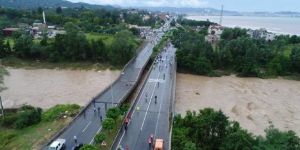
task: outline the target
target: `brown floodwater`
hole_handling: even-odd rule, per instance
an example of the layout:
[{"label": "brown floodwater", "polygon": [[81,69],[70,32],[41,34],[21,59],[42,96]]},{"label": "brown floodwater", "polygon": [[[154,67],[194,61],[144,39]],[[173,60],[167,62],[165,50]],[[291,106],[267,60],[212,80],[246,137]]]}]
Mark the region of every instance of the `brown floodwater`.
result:
[{"label": "brown floodwater", "polygon": [[232,120],[238,121],[242,127],[257,135],[264,135],[264,129],[268,127],[272,123],[277,128],[284,130],[293,130],[300,136],[300,82],[296,81],[281,79],[269,79],[247,78],[240,78],[233,76],[227,76],[216,78],[184,74],[178,74],[177,77],[176,100],[175,107],[177,113],[184,114],[188,110],[197,110],[209,107],[218,110],[220,109]]},{"label": "brown floodwater", "polygon": [[3,104],[5,108],[13,108],[18,107],[24,104],[28,104],[39,107],[44,108],[49,108],[57,104],[78,104],[82,106],[87,104],[91,99],[107,87],[112,82],[117,78],[121,71],[115,71],[107,70],[99,71],[71,70],[40,69],[31,70],[7,68],[10,74],[9,76],[5,76],[4,81],[5,87],[9,88],[2,92],[1,95],[3,100]]}]

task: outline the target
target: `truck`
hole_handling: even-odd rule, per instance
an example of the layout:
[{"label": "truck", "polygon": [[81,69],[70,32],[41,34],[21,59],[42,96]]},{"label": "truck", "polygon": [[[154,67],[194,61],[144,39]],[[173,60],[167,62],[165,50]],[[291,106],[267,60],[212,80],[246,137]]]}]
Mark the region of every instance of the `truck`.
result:
[{"label": "truck", "polygon": [[163,147],[164,141],[163,139],[156,139],[155,144],[154,150],[163,150],[163,149],[164,145]]}]

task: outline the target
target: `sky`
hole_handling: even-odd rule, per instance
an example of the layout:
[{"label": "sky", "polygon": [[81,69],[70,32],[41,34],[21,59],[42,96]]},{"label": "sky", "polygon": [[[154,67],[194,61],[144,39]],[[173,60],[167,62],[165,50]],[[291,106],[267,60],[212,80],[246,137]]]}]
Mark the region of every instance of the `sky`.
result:
[{"label": "sky", "polygon": [[226,10],[241,11],[245,12],[256,11],[267,11],[271,12],[280,11],[295,11],[300,12],[300,0],[68,0],[74,2],[84,2],[93,4],[108,5],[117,5],[123,7],[191,7],[195,8],[208,7],[215,8],[219,9],[223,3],[225,11]]}]

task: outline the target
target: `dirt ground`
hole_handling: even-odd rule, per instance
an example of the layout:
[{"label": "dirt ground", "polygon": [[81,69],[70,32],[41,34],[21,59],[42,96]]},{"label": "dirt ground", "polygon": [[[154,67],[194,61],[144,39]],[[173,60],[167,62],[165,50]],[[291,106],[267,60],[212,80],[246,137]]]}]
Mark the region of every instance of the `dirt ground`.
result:
[{"label": "dirt ground", "polygon": [[247,78],[240,78],[233,76],[228,76],[215,78],[185,74],[177,74],[177,81],[175,109],[177,113],[184,114],[188,110],[197,110],[209,107],[217,110],[221,109],[230,119],[238,121],[242,127],[257,135],[264,135],[264,129],[269,126],[270,122],[277,128],[284,130],[293,130],[300,136],[300,82],[296,81],[280,79],[269,79]]},{"label": "dirt ground", "polygon": [[49,108],[57,104],[69,104],[73,103],[78,104],[83,106],[88,103],[91,99],[93,97],[100,93],[103,90],[112,82],[117,78],[121,71],[115,71],[107,70],[99,71],[69,70],[40,69],[31,70],[21,69],[16,69],[8,68],[10,75],[4,77],[4,84],[7,89],[1,93],[3,104],[5,108],[11,108],[18,107],[24,104],[28,104],[39,107],[44,108]]}]

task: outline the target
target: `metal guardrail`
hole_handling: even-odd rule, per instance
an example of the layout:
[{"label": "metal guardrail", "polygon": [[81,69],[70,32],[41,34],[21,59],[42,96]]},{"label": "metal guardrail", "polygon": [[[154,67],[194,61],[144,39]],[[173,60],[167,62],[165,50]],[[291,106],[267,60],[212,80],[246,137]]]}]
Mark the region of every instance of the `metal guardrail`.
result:
[{"label": "metal guardrail", "polygon": [[[87,105],[83,107],[77,115],[73,118],[71,122],[70,122],[58,132],[50,138],[50,140],[40,148],[43,149],[49,145],[62,134],[65,130],[69,128],[88,107],[92,104],[93,100],[101,96],[109,89],[110,89],[111,85],[113,85],[118,81],[121,79],[121,74],[119,74],[116,80],[112,83],[107,86],[106,87],[105,89],[98,94],[97,95],[97,96],[91,99]],[[126,71],[125,70],[128,66],[130,64],[137,58],[138,54],[138,53],[123,67],[122,72]],[[147,45],[149,41],[144,41],[143,45],[141,45],[142,47],[146,45]],[[139,76],[136,82],[141,78]],[[134,86],[130,87],[133,89]],[[133,90],[128,90],[131,91],[127,93],[129,93]],[[123,101],[121,100],[120,102],[122,103]],[[130,94],[126,94],[127,96]],[[140,49],[141,47],[137,48]],[[144,69],[144,68],[145,67],[141,68]],[[140,76],[140,74],[138,75]]]},{"label": "metal guardrail", "polygon": [[[117,135],[114,139],[113,143],[110,148],[110,150],[113,150],[114,147],[119,145],[115,145],[116,143],[116,141],[120,135],[121,131],[123,131],[124,121],[118,131]],[[124,117],[124,118],[130,115],[130,113],[131,115],[138,101],[136,100],[135,99],[134,103],[132,103],[129,109]],[[151,68],[150,66],[149,71],[146,76],[146,80],[144,82],[146,82],[149,77],[154,64],[152,61]],[[144,89],[146,84],[144,83],[143,84],[142,88],[139,91],[140,94],[140,91]],[[135,98],[137,98],[141,95],[139,95]],[[148,60],[148,61],[150,60],[150,56]],[[158,56],[158,55],[155,58],[155,60]]]}]

